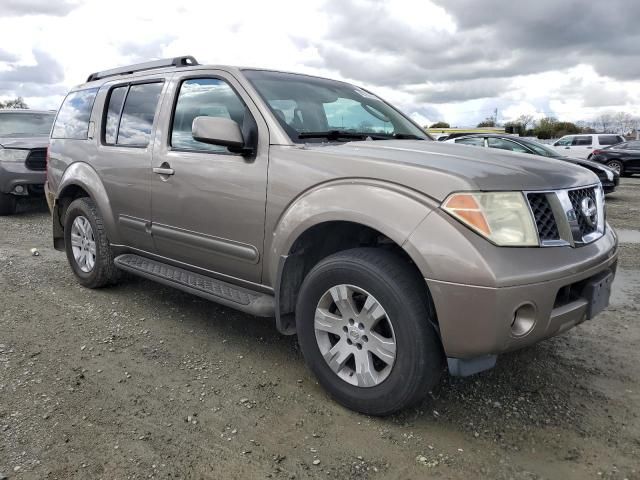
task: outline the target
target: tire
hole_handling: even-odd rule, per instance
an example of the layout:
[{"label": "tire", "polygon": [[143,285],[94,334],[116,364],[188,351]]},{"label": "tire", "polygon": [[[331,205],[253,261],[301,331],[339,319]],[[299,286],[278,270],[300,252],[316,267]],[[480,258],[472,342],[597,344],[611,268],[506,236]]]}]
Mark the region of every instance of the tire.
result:
[{"label": "tire", "polygon": [[612,160],[610,161],[605,165],[615,171],[618,171],[620,176],[627,176],[624,172],[624,166],[621,161],[616,160]]},{"label": "tire", "polygon": [[[420,402],[438,382],[443,370],[444,356],[439,336],[431,322],[436,320],[425,281],[406,260],[392,252],[376,248],[357,248],[334,254],[320,261],[303,280],[296,307],[296,322],[299,343],[307,364],[322,385],[336,401],[348,408],[362,413],[379,416],[388,415]],[[343,315],[334,303],[331,289],[353,299],[354,325],[349,324],[349,314]],[[376,325],[365,313],[361,303],[370,297],[381,307],[384,314]],[[383,336],[386,345],[395,340],[395,358],[391,363],[388,356],[370,354]],[[316,310],[333,315],[329,324],[333,333],[327,333],[323,329],[317,330]],[[367,369],[355,367],[356,360],[368,359],[375,372],[370,375],[361,374]],[[333,369],[323,355],[330,358],[337,347],[344,353],[334,356]],[[386,355],[390,350],[386,348],[380,351]],[[363,330],[361,322],[368,322]]]},{"label": "tire", "polygon": [[[71,268],[80,284],[88,288],[99,288],[117,283],[120,277],[120,272],[114,264],[114,257],[104,227],[103,220],[95,204],[92,199],[84,197],[74,200],[69,206],[66,213],[64,234],[66,254]],[[85,262],[77,260],[72,241],[72,234],[75,241],[84,239],[85,243],[82,248],[86,247],[85,253],[94,258],[93,262]],[[80,232],[84,230],[73,227],[76,221],[84,225],[85,231],[90,232],[89,239],[74,234],[74,232]],[[90,238],[93,238],[92,246]],[[87,223],[90,229],[86,228]]]},{"label": "tire", "polygon": [[10,194],[0,193],[0,216],[6,216],[11,215],[15,213],[17,204],[17,200],[15,196]]}]

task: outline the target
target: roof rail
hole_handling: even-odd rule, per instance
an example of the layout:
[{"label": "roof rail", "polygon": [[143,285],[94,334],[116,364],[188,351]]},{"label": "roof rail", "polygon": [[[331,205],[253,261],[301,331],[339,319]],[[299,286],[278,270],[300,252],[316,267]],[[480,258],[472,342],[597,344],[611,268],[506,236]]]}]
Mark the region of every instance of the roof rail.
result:
[{"label": "roof rail", "polygon": [[177,57],[169,58],[153,61],[136,64],[93,73],[87,78],[87,82],[114,76],[130,74],[136,72],[161,68],[174,66],[177,67],[200,65],[193,56],[179,56]]}]

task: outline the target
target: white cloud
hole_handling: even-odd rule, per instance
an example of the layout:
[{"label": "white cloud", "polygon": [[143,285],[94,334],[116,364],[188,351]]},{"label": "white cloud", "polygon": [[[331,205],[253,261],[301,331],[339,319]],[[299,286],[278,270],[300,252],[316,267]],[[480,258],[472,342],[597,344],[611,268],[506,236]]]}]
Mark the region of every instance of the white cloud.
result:
[{"label": "white cloud", "polygon": [[[639,115],[640,80],[615,80],[603,74],[601,66],[607,63],[585,54],[582,65],[561,61],[573,57],[563,50],[556,59],[552,50],[545,50],[546,60],[535,68],[506,45],[497,45],[507,33],[492,31],[490,23],[478,27],[460,13],[459,1],[451,3],[422,0],[300,0],[212,2],[208,0],[193,0],[183,4],[145,0],[90,0],[60,3],[60,8],[41,0],[10,1],[12,8],[0,12],[0,99],[22,95],[33,108],[57,108],[66,89],[83,82],[91,72],[153,58],[192,54],[202,63],[245,65],[296,71],[355,81],[381,95],[423,124],[443,119],[455,125],[473,125],[499,109],[500,119],[509,120],[525,113],[538,117],[552,115],[565,120],[591,119],[604,111],[619,110]],[[42,59],[53,59],[48,68],[54,73],[59,65],[61,78],[33,76],[45,72]],[[31,72],[30,79],[11,73],[12,83],[2,82],[3,72]],[[486,38],[485,45],[477,45],[477,38]]]}]

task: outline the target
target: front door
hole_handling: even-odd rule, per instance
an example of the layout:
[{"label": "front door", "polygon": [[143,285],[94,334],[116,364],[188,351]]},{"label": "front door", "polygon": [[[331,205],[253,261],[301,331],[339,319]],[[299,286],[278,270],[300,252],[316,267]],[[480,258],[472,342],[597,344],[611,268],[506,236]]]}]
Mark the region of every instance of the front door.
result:
[{"label": "front door", "polygon": [[[157,254],[177,262],[213,272],[219,276],[238,278],[256,283],[260,283],[264,230],[269,142],[267,127],[258,110],[237,80],[228,73],[219,71],[198,71],[179,74],[173,77],[162,108],[163,127],[156,137],[153,160],[152,199],[152,232]],[[199,116],[225,117],[236,121],[241,128],[246,141],[255,145],[255,153],[251,155],[232,153],[226,147],[197,142],[191,135],[192,121]]]}]

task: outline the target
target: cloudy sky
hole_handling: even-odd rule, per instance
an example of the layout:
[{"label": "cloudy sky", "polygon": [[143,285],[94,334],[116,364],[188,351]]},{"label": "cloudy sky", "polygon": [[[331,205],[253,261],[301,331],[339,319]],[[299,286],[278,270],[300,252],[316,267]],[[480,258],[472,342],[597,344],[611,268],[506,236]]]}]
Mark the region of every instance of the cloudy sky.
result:
[{"label": "cloudy sky", "polygon": [[606,112],[623,111],[640,116],[640,2],[633,0],[610,0],[603,2],[568,0],[505,1],[501,0],[257,0],[160,2],[156,0],[0,0],[0,100],[22,95],[32,108],[57,108],[69,87],[83,82],[90,72],[152,59],[187,54],[194,55],[200,63],[243,65],[282,69],[348,80],[366,87],[400,107],[423,124],[443,119],[461,127],[475,124],[498,109],[500,122],[510,120],[521,114],[553,115],[565,121],[588,120]]}]

